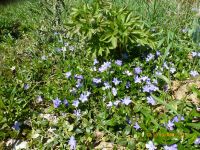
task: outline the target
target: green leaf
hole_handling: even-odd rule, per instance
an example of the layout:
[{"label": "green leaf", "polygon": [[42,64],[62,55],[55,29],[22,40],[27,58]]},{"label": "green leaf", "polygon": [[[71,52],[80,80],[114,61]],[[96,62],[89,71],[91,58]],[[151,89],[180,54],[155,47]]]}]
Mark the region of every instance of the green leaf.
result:
[{"label": "green leaf", "polygon": [[171,82],[166,76],[162,75],[154,75],[157,77],[161,79],[167,83],[169,85],[171,85]]},{"label": "green leaf", "polygon": [[117,38],[113,36],[112,36],[111,40],[113,48],[114,50],[117,46]]},{"label": "green leaf", "polygon": [[169,110],[170,110],[176,114],[177,116],[178,114],[175,108],[168,104],[160,98],[155,96],[156,95],[152,94],[150,95],[158,102],[163,105]]},{"label": "green leaf", "polygon": [[200,130],[200,123],[187,123],[186,125],[196,129],[199,130]]}]

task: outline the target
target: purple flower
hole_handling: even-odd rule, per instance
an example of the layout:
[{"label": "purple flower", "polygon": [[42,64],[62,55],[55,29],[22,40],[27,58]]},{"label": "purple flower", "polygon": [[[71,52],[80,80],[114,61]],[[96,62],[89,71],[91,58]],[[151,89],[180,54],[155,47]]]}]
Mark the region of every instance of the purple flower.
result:
[{"label": "purple flower", "polygon": [[79,103],[81,103],[77,100],[74,100],[72,105],[76,107],[78,107]]},{"label": "purple flower", "polygon": [[157,149],[157,146],[156,148],[152,141],[150,141],[146,144],[146,148],[149,150],[153,150]]},{"label": "purple flower", "polygon": [[81,79],[78,79],[76,83],[76,87],[79,88],[81,88],[83,85],[83,83],[81,83]]},{"label": "purple flower", "polygon": [[75,136],[71,136],[69,141],[68,144],[70,146],[70,150],[75,150],[76,148],[76,141],[74,137]]},{"label": "purple flower", "polygon": [[16,120],[13,126],[13,129],[18,130],[20,130],[20,126],[21,124],[17,121]]},{"label": "purple flower", "polygon": [[65,99],[63,102],[64,105],[67,106],[68,106],[68,101]]},{"label": "purple flower", "polygon": [[147,81],[145,82],[150,83],[150,78],[147,77],[147,76],[143,76],[140,78],[143,82]]},{"label": "purple flower", "polygon": [[168,145],[164,146],[164,150],[177,150],[177,144],[172,144],[174,145],[166,146]]},{"label": "purple flower", "polygon": [[135,129],[138,130],[140,129],[140,127],[137,122],[136,122],[134,126]]},{"label": "purple flower", "polygon": [[169,69],[171,70],[170,71],[172,74],[175,73],[176,69],[173,67]]},{"label": "purple flower", "polygon": [[82,80],[83,78],[83,76],[81,75],[76,74],[74,77],[77,79],[78,79]]},{"label": "purple flower", "polygon": [[143,87],[143,92],[148,92],[149,93],[159,90],[158,87],[152,84],[148,84]]},{"label": "purple flower", "polygon": [[128,105],[133,101],[131,101],[129,96],[126,96],[123,100],[122,98],[122,103],[126,105]]},{"label": "purple flower", "polygon": [[199,145],[200,143],[200,137],[198,137],[194,142],[195,145]]},{"label": "purple flower", "polygon": [[139,67],[136,67],[134,70],[135,74],[140,74],[142,71],[143,70]]},{"label": "purple flower", "polygon": [[85,102],[88,100],[88,97],[91,93],[87,91],[85,92],[83,92],[80,96],[79,100],[84,103]]},{"label": "purple flower", "polygon": [[185,119],[182,115],[181,117],[181,121],[184,121]]},{"label": "purple flower", "polygon": [[95,65],[99,63],[100,62],[96,59],[94,59],[94,61],[93,65]]},{"label": "purple flower", "polygon": [[109,83],[107,82],[105,82],[104,85],[105,86],[101,88],[104,90],[112,88],[111,87]]},{"label": "purple flower", "polygon": [[130,85],[130,81],[127,81],[126,83],[126,87],[127,89],[130,88],[131,84]]},{"label": "purple flower", "polygon": [[115,63],[116,65],[121,66],[122,65],[122,61],[120,60],[116,60]]},{"label": "purple flower", "polygon": [[198,55],[197,52],[192,52],[192,57],[194,57]]},{"label": "purple flower", "polygon": [[196,71],[194,70],[192,70],[191,72],[190,70],[190,74],[193,78],[194,77],[198,75],[200,74]]},{"label": "purple flower", "polygon": [[107,105],[107,107],[112,107],[113,105],[114,104],[110,101]]},{"label": "purple flower", "polygon": [[155,74],[158,75],[162,75],[162,72],[158,71],[156,71]]},{"label": "purple flower", "polygon": [[147,103],[151,104],[152,105],[156,105],[156,103],[152,96],[148,96],[150,97],[147,97]]},{"label": "purple flower", "polygon": [[166,127],[167,127],[168,130],[173,130],[174,129],[173,126],[174,128],[174,123],[169,120]]},{"label": "purple flower", "polygon": [[141,78],[140,78],[137,76],[135,76],[134,81],[136,83],[141,83]]},{"label": "purple flower", "polygon": [[60,98],[59,100],[58,98],[58,96],[54,101],[53,99],[54,108],[58,108],[60,106],[61,102]]},{"label": "purple flower", "polygon": [[164,68],[169,69],[169,68],[166,62],[164,62],[163,66]]},{"label": "purple flower", "polygon": [[113,96],[116,96],[117,94],[117,89],[116,88],[112,88],[112,92]]},{"label": "purple flower", "polygon": [[153,59],[154,59],[154,55],[151,53],[148,55],[147,56],[146,61],[148,62]]},{"label": "purple flower", "polygon": [[97,84],[100,83],[101,83],[101,78],[93,78],[93,82]]},{"label": "purple flower", "polygon": [[81,110],[79,108],[78,110],[74,110],[74,115],[76,115],[78,117],[82,116],[81,115]]},{"label": "purple flower", "polygon": [[178,116],[175,116],[172,121],[174,123],[175,122],[179,122],[179,120]]},{"label": "purple flower", "polygon": [[156,51],[156,55],[157,57],[160,56],[161,52],[160,54],[160,51]]},{"label": "purple flower", "polygon": [[70,71],[66,73],[65,74],[66,78],[69,78],[71,75],[71,71]]},{"label": "purple flower", "polygon": [[116,78],[115,79],[114,77],[112,82],[116,85],[115,86],[119,84],[121,81]]},{"label": "purple flower", "polygon": [[27,90],[28,90],[30,86],[28,85],[30,84],[24,84],[24,89]]},{"label": "purple flower", "polygon": [[99,72],[103,72],[107,70],[107,69],[111,67],[111,62],[104,62],[104,65],[103,63],[99,69]]},{"label": "purple flower", "polygon": [[115,106],[119,106],[118,105],[121,101],[120,100],[116,100],[114,103]]}]

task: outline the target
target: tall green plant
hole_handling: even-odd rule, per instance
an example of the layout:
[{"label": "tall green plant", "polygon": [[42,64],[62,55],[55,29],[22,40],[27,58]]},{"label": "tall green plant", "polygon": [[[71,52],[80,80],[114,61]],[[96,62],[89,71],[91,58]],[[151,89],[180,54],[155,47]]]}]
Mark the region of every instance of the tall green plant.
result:
[{"label": "tall green plant", "polygon": [[87,46],[88,52],[93,54],[94,57],[98,56],[107,55],[111,53],[113,54],[117,54],[121,55],[123,52],[128,51],[127,46],[132,45],[136,46],[137,45],[147,46],[152,48],[156,47],[152,37],[152,36],[148,30],[146,29],[144,24],[139,17],[135,17],[126,7],[119,8],[115,6],[109,1],[98,1],[91,4],[84,4],[81,8],[79,7],[72,8],[72,10],[70,14],[66,24],[70,30],[71,36],[75,37],[79,37],[79,40],[84,40]]}]

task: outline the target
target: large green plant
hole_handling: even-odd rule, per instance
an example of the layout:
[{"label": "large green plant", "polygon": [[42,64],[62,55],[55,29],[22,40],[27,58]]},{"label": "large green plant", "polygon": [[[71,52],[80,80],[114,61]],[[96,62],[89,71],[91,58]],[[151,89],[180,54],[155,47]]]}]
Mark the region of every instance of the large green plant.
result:
[{"label": "large green plant", "polygon": [[149,47],[154,48],[155,44],[149,31],[145,28],[144,24],[139,17],[135,17],[126,7],[119,8],[108,1],[96,1],[98,2],[89,3],[76,7],[72,8],[71,12],[67,21],[67,25],[72,35],[80,40],[84,40],[88,48],[88,52],[93,54],[93,56],[100,56],[104,55],[108,56],[109,53],[121,55],[124,51],[128,51],[127,46],[133,46],[140,45]]}]

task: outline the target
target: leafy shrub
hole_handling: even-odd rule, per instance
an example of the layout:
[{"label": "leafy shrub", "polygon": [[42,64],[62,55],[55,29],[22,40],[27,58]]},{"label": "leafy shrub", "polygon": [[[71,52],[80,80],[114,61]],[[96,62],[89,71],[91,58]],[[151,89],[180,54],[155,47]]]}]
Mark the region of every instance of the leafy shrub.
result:
[{"label": "leafy shrub", "polygon": [[100,1],[90,4],[86,4],[73,8],[71,13],[66,23],[70,30],[73,37],[80,36],[79,40],[83,40],[86,44],[89,51],[88,52],[93,54],[94,57],[99,56],[106,54],[106,56],[111,53],[120,56],[123,52],[128,51],[127,46],[130,45],[136,46],[137,45],[147,46],[153,48],[155,47],[155,43],[152,39],[152,36],[145,27],[144,23],[140,19],[139,17],[135,17],[126,7],[119,8],[108,1]]}]

